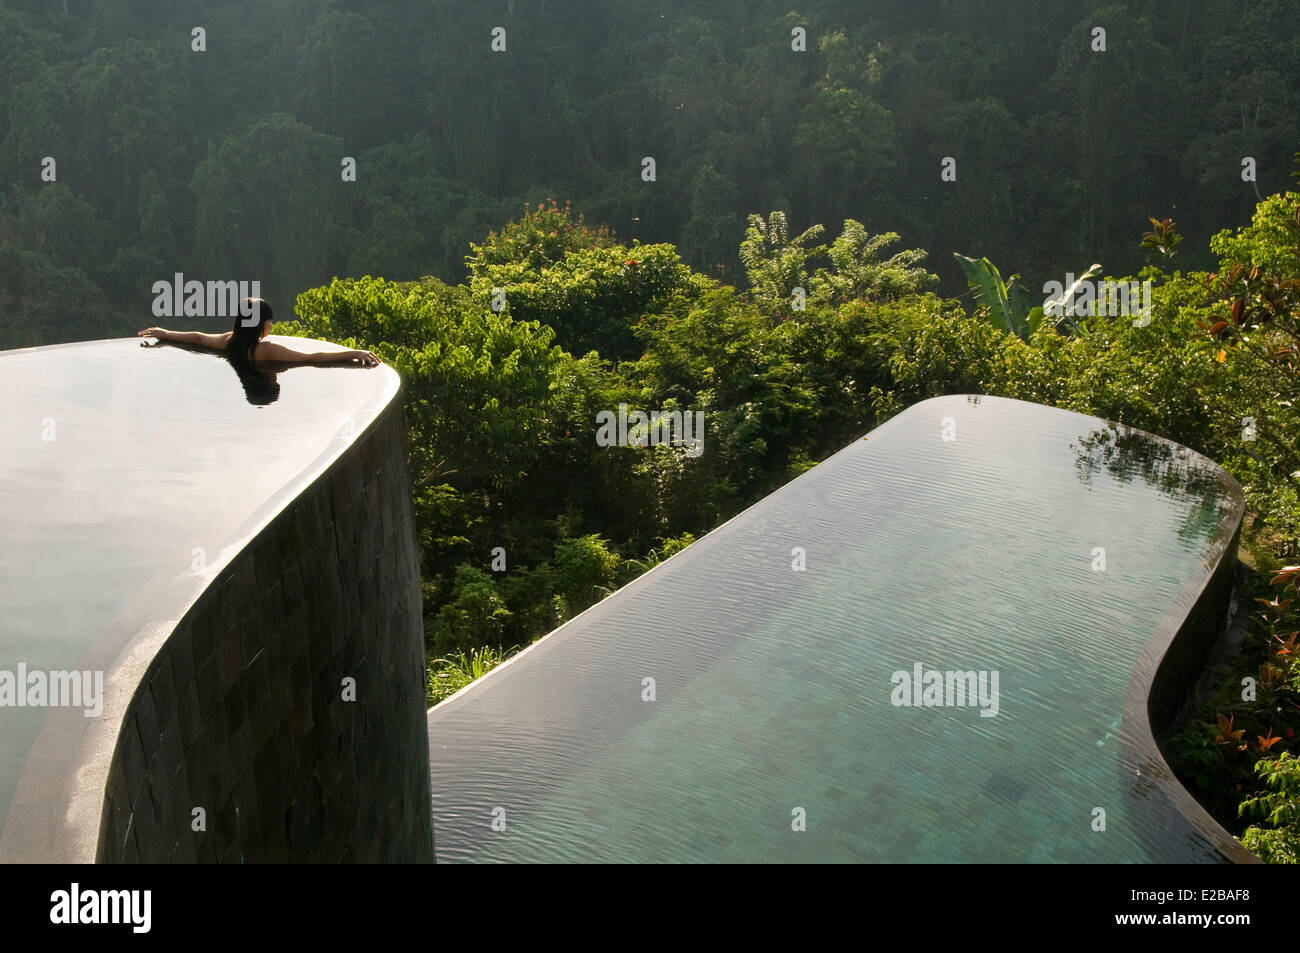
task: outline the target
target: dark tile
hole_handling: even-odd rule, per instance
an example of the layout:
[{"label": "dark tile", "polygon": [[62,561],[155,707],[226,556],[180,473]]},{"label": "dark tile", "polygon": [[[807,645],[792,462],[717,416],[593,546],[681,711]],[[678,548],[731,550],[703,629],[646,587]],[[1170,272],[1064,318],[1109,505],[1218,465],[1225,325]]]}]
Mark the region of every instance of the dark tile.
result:
[{"label": "dark tile", "polygon": [[121,843],[124,820],[124,813],[117,801],[110,786],[104,798],[99,836],[99,848],[102,852],[105,845],[117,845]]},{"label": "dark tile", "polygon": [[186,759],[182,758],[175,771],[168,780],[169,785],[175,790],[177,798],[186,806],[187,811],[192,811],[194,805],[194,797],[190,789],[189,771],[187,770]]},{"label": "dark tile", "polygon": [[162,729],[179,724],[178,702],[176,689],[169,658],[162,658],[154,671],[149,684],[149,690],[152,697],[153,707]]},{"label": "dark tile", "polygon": [[308,814],[301,798],[292,802],[286,809],[285,824],[289,854],[292,859],[301,861],[306,859],[309,853],[309,846],[306,840],[306,835],[308,823]]},{"label": "dark tile", "polygon": [[247,549],[242,553],[236,556],[231,566],[231,584],[233,588],[232,597],[246,601],[259,592],[256,569],[253,557],[254,553]]},{"label": "dark tile", "polygon": [[268,589],[264,591],[260,605],[267,628],[267,636],[266,640],[268,644],[274,641],[286,618],[286,598],[281,578],[277,578]]},{"label": "dark tile", "polygon": [[295,708],[296,701],[292,674],[290,669],[286,666],[270,672],[268,689],[270,701],[270,709],[278,719],[292,718]]},{"label": "dark tile", "polygon": [[241,774],[241,766],[232,750],[232,745],[227,738],[225,743],[211,752],[208,759],[213,768],[208,775],[210,785],[209,796],[220,804],[233,795],[235,783]]},{"label": "dark tile", "polygon": [[139,732],[146,763],[151,762],[156,750],[161,729],[161,725],[154,704],[152,695],[146,685],[136,692],[131,704],[131,710]]},{"label": "dark tile", "polygon": [[235,783],[232,797],[236,810],[238,825],[241,835],[245,829],[249,827],[255,814],[258,801],[258,794],[256,780],[251,770],[237,779]]},{"label": "dark tile", "polygon": [[147,862],[154,856],[152,852],[157,850],[159,839],[158,819],[155,812],[154,803],[148,785],[134,803],[132,812],[134,832],[140,856]]},{"label": "dark tile", "polygon": [[306,601],[306,588],[304,584],[303,573],[300,563],[296,561],[286,567],[285,572],[282,578],[286,611],[290,615]]},{"label": "dark tile", "polygon": [[1028,790],[1028,784],[1021,780],[1004,774],[999,773],[991,776],[986,782],[983,789],[986,794],[1008,803],[1014,804],[1019,802]]},{"label": "dark tile", "polygon": [[132,863],[138,856],[138,850],[135,843],[135,822],[134,813],[127,814],[127,822],[122,836],[121,851],[123,861]]},{"label": "dark tile", "polygon": [[243,670],[244,664],[240,636],[240,630],[245,623],[242,619],[231,632],[226,633],[219,645],[218,668],[219,681],[224,691],[228,690],[236,681]]},{"label": "dark tile", "polygon": [[252,719],[246,718],[240,725],[227,748],[231,758],[235,773],[236,781],[236,789],[243,780],[253,774],[253,760],[254,752]]},{"label": "dark tile", "polygon": [[264,650],[267,642],[267,627],[265,621],[255,613],[251,613],[242,619],[239,628],[239,634],[241,661],[241,667],[246,668],[259,653]]},{"label": "dark tile", "polygon": [[184,632],[175,632],[168,642],[168,652],[172,669],[173,683],[178,689],[194,679],[196,673],[195,658],[195,651],[198,630],[210,628],[209,614],[205,611],[198,614]]},{"label": "dark tile", "polygon": [[120,756],[125,785],[131,805],[138,796],[140,788],[147,778],[148,762],[140,739],[138,726],[134,718],[128,714],[119,738],[117,753]]},{"label": "dark tile", "polygon": [[283,817],[279,817],[266,831],[263,848],[263,863],[283,864],[292,862],[295,858],[289,844],[287,828]]},{"label": "dark tile", "polygon": [[236,685],[222,695],[222,699],[224,731],[220,732],[219,736],[228,739],[233,737],[246,717],[246,711],[240,691],[241,686]]},{"label": "dark tile", "polygon": [[164,731],[159,741],[159,747],[153,770],[155,787],[168,785],[182,765],[184,754],[181,737],[181,729],[179,724],[174,724]]},{"label": "dark tile", "polygon": [[[205,714],[200,703],[199,685],[195,680],[185,685],[178,704],[182,745],[186,747],[192,745],[199,736]],[[216,705],[217,709],[213,714],[219,718],[220,714],[219,703],[219,696],[214,685],[210,696],[211,704]]]},{"label": "dark tile", "polygon": [[[400,403],[391,406],[326,479],[307,489],[204,594],[167,646],[167,673],[151,673],[147,705],[134,712],[133,742],[121,745],[106,797],[105,836],[121,842],[116,853],[178,862],[324,860],[367,861],[429,859],[428,749],[423,704],[423,641],[418,570]],[[209,831],[190,831],[190,812],[196,804],[209,808]],[[358,701],[341,701],[342,678],[357,678]],[[159,754],[150,769],[151,736]],[[127,808],[134,796],[139,817]]]}]

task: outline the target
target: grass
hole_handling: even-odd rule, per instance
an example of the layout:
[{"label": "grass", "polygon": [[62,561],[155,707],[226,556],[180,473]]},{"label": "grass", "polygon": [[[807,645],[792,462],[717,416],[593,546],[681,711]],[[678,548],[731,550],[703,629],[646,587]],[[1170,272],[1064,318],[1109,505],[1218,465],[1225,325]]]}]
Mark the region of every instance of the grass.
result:
[{"label": "grass", "polygon": [[431,706],[446,699],[514,655],[518,648],[506,650],[492,646],[486,646],[471,649],[468,654],[460,649],[455,655],[431,660],[428,666],[427,704]]}]

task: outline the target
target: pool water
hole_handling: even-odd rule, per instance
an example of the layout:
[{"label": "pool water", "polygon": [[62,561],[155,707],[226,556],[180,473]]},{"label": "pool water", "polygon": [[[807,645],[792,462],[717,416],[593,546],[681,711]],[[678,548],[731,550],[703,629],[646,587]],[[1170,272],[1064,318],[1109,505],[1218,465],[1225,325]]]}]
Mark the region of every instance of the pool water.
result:
[{"label": "pool water", "polygon": [[[136,338],[0,351],[0,447],[0,671],[114,671],[142,630],[171,628],[240,548],[339,455],[392,397],[399,382],[392,370],[343,365],[263,365],[255,380],[241,374],[220,354],[168,345],[152,346]],[[28,799],[62,812],[42,774],[78,771],[60,763],[74,756],[37,743],[56,709],[2,706],[0,712],[0,825],[4,827],[26,776]],[[123,709],[136,685],[104,680],[105,721]],[[316,349],[338,348],[320,341]]]},{"label": "pool water", "polygon": [[[917,404],[564,626],[524,654],[429,712],[436,845],[439,861],[730,862],[1144,862],[1194,859],[1180,841],[1154,837],[1132,792],[1122,718],[1135,663],[1167,618],[1184,616],[1223,550],[1223,523],[1240,510],[1240,489],[1212,463],[1179,447],[1066,411],[997,398],[945,397]],[[924,670],[997,673],[997,715],[982,717],[980,705],[896,706],[894,672],[913,673],[918,662]]]}]

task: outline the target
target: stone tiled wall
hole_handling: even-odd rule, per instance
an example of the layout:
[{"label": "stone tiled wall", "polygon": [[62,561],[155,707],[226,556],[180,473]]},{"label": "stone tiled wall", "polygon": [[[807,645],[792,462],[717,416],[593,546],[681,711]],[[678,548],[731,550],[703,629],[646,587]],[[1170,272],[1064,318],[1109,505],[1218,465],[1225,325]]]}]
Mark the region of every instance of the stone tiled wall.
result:
[{"label": "stone tiled wall", "polygon": [[1226,540],[1217,565],[1175,633],[1156,647],[1163,651],[1158,660],[1143,659],[1130,689],[1122,734],[1126,751],[1125,763],[1139,767],[1121,779],[1134,807],[1131,826],[1142,829],[1150,843],[1161,844],[1166,856],[1174,856],[1178,844],[1185,862],[1258,863],[1258,859],[1212,818],[1183,785],[1164,757],[1164,747],[1194,708],[1197,680],[1203,676],[1217,640],[1223,636],[1233,589],[1242,512],[1241,508],[1219,531]]},{"label": "stone tiled wall", "polygon": [[[117,742],[105,795],[97,855],[98,862],[431,862],[433,858],[420,587],[401,400],[398,396],[325,474],[300,495],[223,570],[175,629],[136,691]],[[192,830],[195,807],[206,812],[206,831]],[[344,679],[355,678],[355,701],[344,700]]]},{"label": "stone tiled wall", "polygon": [[1176,637],[1171,641],[1152,682],[1149,698],[1149,713],[1153,736],[1162,747],[1180,727],[1195,707],[1197,682],[1205,672],[1207,660],[1212,658],[1215,644],[1224,635],[1237,565],[1236,555],[1240,536],[1239,524],[1222,558],[1193,609],[1186,617]]}]

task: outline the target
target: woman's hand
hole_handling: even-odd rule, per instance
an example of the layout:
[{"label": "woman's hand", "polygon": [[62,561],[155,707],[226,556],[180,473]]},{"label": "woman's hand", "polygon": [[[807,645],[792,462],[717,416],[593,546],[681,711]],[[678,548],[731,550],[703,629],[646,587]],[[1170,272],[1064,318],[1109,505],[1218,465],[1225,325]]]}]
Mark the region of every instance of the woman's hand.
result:
[{"label": "woman's hand", "polygon": [[364,366],[376,366],[381,363],[380,359],[370,351],[362,350],[350,350],[349,357],[358,361]]},{"label": "woman's hand", "polygon": [[150,327],[138,332],[138,336],[143,337],[153,337],[160,341],[166,341],[171,333],[168,329],[157,327]]}]

